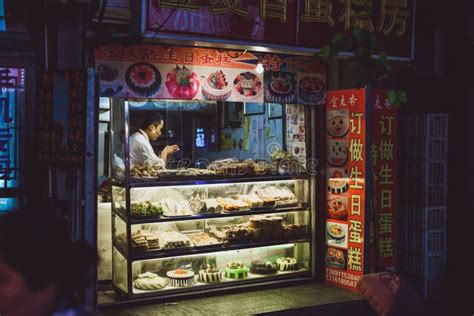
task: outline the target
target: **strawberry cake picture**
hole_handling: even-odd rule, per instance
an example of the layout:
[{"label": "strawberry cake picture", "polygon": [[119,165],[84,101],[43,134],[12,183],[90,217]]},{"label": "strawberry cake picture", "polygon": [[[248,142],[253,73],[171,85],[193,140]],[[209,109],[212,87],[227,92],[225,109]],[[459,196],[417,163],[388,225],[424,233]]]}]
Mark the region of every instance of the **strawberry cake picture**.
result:
[{"label": "strawberry cake picture", "polygon": [[208,100],[212,100],[221,101],[228,99],[231,94],[232,90],[232,86],[228,82],[225,75],[221,69],[217,71],[213,72],[203,81],[202,89],[202,93],[204,97]]},{"label": "strawberry cake picture", "polygon": [[166,80],[165,84],[169,93],[173,99],[182,99],[191,100],[197,95],[200,84],[196,73],[189,69],[184,66],[181,68],[176,64],[176,68],[170,71],[166,76]]},{"label": "strawberry cake picture", "polygon": [[236,76],[233,82],[234,86],[234,90],[237,95],[244,99],[253,99],[258,96],[262,88],[262,83],[256,74],[249,72],[243,72]]},{"label": "strawberry cake picture", "polygon": [[349,141],[345,140],[332,139],[327,141],[327,160],[330,165],[334,167],[339,167],[343,166],[347,163],[348,157],[348,142]]},{"label": "strawberry cake picture", "polygon": [[128,87],[130,91],[142,97],[145,96],[145,97],[150,96],[154,94],[159,90],[161,83],[161,75],[158,69],[153,65],[149,63],[142,62],[131,65],[127,70],[125,76],[125,80]]},{"label": "strawberry cake picture", "polygon": [[294,103],[296,98],[295,87],[295,81],[294,74],[288,73],[268,72],[268,74],[265,74],[265,101],[275,103]]},{"label": "strawberry cake picture", "polygon": [[327,205],[327,217],[330,219],[345,221],[347,220],[348,214],[347,202],[347,197],[333,196],[332,196],[328,198]]},{"label": "strawberry cake picture", "polygon": [[314,104],[318,104],[324,100],[325,94],[325,86],[324,81],[316,77],[304,77],[299,80],[298,88],[299,98],[306,103]]},{"label": "strawberry cake picture", "polygon": [[332,110],[327,112],[327,131],[328,135],[337,138],[341,138],[347,135],[349,128],[349,112],[346,108],[342,110]]}]

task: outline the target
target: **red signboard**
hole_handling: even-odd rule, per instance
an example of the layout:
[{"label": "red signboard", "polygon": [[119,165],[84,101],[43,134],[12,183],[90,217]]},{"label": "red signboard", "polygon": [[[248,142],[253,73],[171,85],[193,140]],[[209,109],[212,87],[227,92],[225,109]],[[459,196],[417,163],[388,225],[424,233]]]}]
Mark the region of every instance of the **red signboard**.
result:
[{"label": "red signboard", "polygon": [[374,185],[374,194],[373,209],[374,215],[373,220],[374,238],[371,238],[371,245],[375,246],[375,255],[371,263],[371,269],[381,270],[395,270],[397,261],[397,211],[397,139],[397,108],[389,103],[387,97],[387,91],[383,90],[374,90],[372,93],[370,103],[372,115],[372,142],[370,150]]},{"label": "red signboard", "polygon": [[153,37],[156,32],[221,38],[301,47],[320,48],[329,43],[334,34],[356,27],[372,32],[376,35],[378,46],[386,51],[387,55],[410,58],[412,54],[413,21],[414,1],[408,0],[236,0],[146,0],[146,27],[143,31]]},{"label": "red signboard", "polygon": [[355,289],[358,280],[364,271],[364,257],[366,190],[366,135],[366,89],[361,89],[327,91],[327,164],[326,168],[327,184],[327,198],[325,276],[326,282],[349,289]]}]

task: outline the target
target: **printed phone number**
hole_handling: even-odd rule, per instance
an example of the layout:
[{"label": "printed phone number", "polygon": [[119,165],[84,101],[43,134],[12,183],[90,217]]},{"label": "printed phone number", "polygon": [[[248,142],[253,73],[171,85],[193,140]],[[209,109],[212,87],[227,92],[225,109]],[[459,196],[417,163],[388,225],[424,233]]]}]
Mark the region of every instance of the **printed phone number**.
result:
[{"label": "printed phone number", "polygon": [[356,287],[357,282],[352,280],[345,279],[329,275],[328,274],[327,279],[328,281],[354,288]]}]

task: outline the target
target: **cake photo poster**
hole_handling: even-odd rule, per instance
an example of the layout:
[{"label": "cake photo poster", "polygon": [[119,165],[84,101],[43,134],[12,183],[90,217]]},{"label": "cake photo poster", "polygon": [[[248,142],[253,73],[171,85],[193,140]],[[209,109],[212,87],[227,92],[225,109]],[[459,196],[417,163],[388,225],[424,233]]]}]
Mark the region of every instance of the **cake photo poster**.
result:
[{"label": "cake photo poster", "polygon": [[259,60],[264,69],[264,102],[275,103],[289,104],[293,103],[311,105],[324,105],[326,100],[326,68],[318,59],[309,57],[281,54],[263,53],[258,55]]},{"label": "cake photo poster", "polygon": [[364,271],[364,257],[366,186],[366,89],[352,89],[346,90],[328,91],[326,109],[326,128],[327,150],[326,169],[327,191],[326,228],[325,282],[348,289],[355,290],[357,282]]},{"label": "cake photo poster", "polygon": [[203,100],[263,103],[263,75],[256,72],[258,58],[250,52],[236,52],[223,50],[188,47],[172,47],[160,45],[140,45],[128,47],[121,45],[108,45],[97,48],[95,53],[96,69],[100,79],[100,97],[122,97],[168,99],[185,100]]}]

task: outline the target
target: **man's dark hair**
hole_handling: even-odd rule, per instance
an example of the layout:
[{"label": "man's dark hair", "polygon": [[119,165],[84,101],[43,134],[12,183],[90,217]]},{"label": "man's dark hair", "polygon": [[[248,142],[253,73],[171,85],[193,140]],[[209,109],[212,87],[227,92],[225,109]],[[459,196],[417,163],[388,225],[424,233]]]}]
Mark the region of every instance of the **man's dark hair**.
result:
[{"label": "man's dark hair", "polygon": [[85,289],[90,281],[89,272],[93,265],[97,263],[97,254],[95,250],[83,241],[72,241],[65,221],[52,214],[48,209],[39,208],[29,212],[20,209],[0,216],[0,259],[13,269],[22,275],[28,287],[33,290],[39,290],[51,285],[56,285],[58,299],[73,303],[75,295]]},{"label": "man's dark hair", "polygon": [[162,115],[160,113],[156,112],[155,112],[150,115],[147,115],[144,120],[142,124],[141,129],[146,129],[151,125],[159,126],[164,120]]}]

